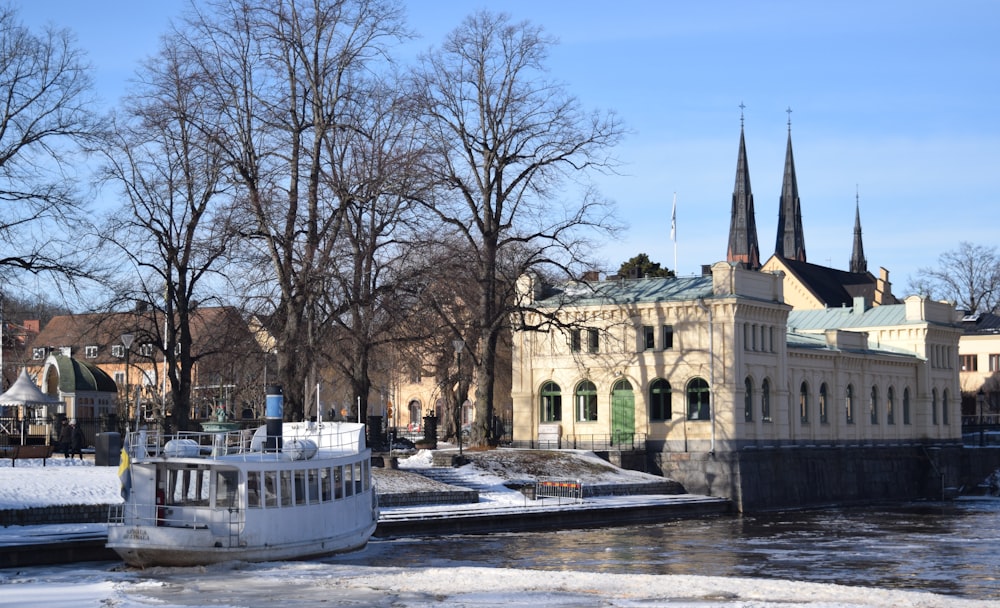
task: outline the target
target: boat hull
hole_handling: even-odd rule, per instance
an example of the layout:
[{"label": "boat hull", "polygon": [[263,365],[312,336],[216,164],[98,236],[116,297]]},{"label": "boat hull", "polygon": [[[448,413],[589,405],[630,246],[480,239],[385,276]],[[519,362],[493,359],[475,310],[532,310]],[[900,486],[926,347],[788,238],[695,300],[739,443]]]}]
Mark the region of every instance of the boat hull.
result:
[{"label": "boat hull", "polygon": [[[107,546],[115,551],[129,567],[143,568],[156,566],[177,567],[201,566],[232,561],[261,562],[311,559],[355,551],[365,546],[376,528],[374,523],[368,528],[334,537],[306,542],[254,547],[191,547],[179,546],[173,541],[162,544],[155,544],[149,541],[139,543],[110,537]],[[160,529],[127,528],[121,534],[148,539]]]}]

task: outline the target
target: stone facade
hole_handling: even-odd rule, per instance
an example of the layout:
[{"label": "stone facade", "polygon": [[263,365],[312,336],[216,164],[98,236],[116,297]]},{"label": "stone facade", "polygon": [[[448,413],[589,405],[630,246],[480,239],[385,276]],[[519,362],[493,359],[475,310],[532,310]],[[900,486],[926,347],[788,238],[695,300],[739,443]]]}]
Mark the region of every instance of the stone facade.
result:
[{"label": "stone facade", "polygon": [[[784,274],[744,270],[740,264],[720,262],[700,277],[621,280],[547,286],[528,276],[519,283],[521,298],[540,312],[528,316],[513,336],[512,385],[515,441],[538,440],[540,435],[557,436],[562,444],[586,443],[587,437],[604,436],[610,445],[641,439],[648,449],[653,468],[665,473],[699,463],[685,474],[687,490],[726,496],[738,502],[751,489],[749,478],[741,481],[740,462],[746,462],[751,450],[870,448],[896,446],[923,446],[956,445],[961,441],[957,356],[960,331],[953,307],[913,296],[901,304],[868,307],[858,298],[854,307],[796,311],[784,301]],[[768,475],[762,472],[750,476],[762,480]],[[819,494],[836,496],[836,488]]]}]

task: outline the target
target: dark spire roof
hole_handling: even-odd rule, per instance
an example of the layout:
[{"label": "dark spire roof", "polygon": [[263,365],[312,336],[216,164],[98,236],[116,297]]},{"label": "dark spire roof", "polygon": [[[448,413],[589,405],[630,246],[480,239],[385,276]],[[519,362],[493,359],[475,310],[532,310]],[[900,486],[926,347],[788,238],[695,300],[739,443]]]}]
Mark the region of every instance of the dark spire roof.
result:
[{"label": "dark spire roof", "polygon": [[851,273],[862,273],[867,272],[867,261],[865,258],[863,248],[859,206],[859,196],[856,192],[856,214],[854,230],[853,249],[849,267]]},{"label": "dark spire roof", "polygon": [[779,200],[779,211],[777,235],[774,255],[789,259],[806,262],[806,254],[799,197],[793,157],[790,124],[789,117],[785,165],[781,196]]},{"label": "dark spire roof", "polygon": [[742,262],[748,269],[757,270],[761,267],[752,192],[744,136],[742,112],[741,113],[741,126],[735,185],[732,200],[731,220],[727,256],[727,262]]}]

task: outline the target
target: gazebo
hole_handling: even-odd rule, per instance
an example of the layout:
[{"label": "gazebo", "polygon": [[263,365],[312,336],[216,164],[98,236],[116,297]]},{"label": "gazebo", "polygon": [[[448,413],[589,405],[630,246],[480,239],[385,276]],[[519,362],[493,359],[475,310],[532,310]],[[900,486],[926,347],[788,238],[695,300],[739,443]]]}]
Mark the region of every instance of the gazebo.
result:
[{"label": "gazebo", "polygon": [[[56,407],[64,405],[63,401],[42,392],[31,379],[26,370],[22,368],[21,374],[8,390],[0,396],[0,433],[7,437],[19,436],[19,443],[25,444],[29,436],[42,436],[47,444],[49,440],[48,424]],[[13,415],[9,412],[13,408]]]}]

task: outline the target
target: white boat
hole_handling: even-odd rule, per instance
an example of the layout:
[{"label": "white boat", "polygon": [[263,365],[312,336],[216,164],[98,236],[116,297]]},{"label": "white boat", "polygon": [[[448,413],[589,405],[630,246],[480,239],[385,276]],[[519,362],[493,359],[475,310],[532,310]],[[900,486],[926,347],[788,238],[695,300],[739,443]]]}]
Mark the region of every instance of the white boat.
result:
[{"label": "white boat", "polygon": [[202,565],[232,560],[253,562],[309,558],[354,550],[365,546],[376,527],[378,516],[377,495],[370,477],[371,451],[365,445],[365,425],[342,422],[283,423],[280,437],[268,436],[266,426],[254,430],[207,433],[184,433],[167,437],[141,431],[128,434],[122,467],[124,504],[114,509],[109,521],[107,546],[117,552],[128,565],[137,567]]}]

